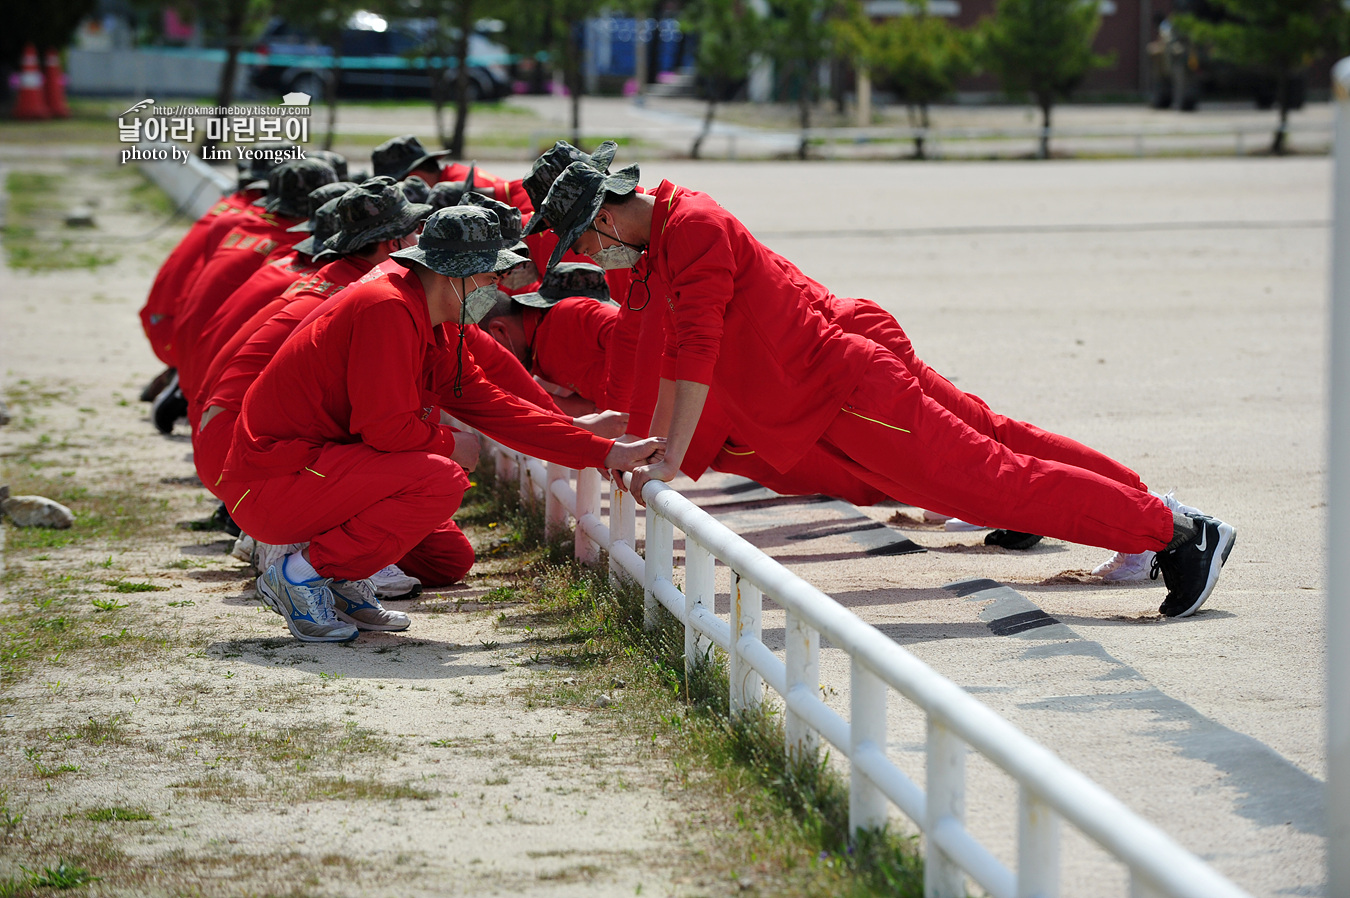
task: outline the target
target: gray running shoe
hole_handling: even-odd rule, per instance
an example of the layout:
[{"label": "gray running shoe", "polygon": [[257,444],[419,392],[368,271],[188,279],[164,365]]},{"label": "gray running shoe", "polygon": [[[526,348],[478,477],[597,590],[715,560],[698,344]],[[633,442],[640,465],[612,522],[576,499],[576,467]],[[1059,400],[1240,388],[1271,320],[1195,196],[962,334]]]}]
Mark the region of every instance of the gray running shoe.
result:
[{"label": "gray running shoe", "polygon": [[395,565],[391,564],[372,575],[369,579],[373,586],[377,597],[388,600],[409,599],[414,598],[422,592],[422,585],[419,580],[407,574]]},{"label": "gray running shoe", "polygon": [[338,620],[334,612],[334,601],[329,579],[322,578],[302,584],[294,584],[288,581],[281,570],[283,562],[279,561],[269,567],[257,580],[258,593],[266,604],[283,617],[293,635],[299,640],[309,642],[346,642],[356,638],[358,631],[356,627]]},{"label": "gray running shoe", "polygon": [[355,581],[345,580],[333,580],[331,586],[335,611],[338,618],[362,630],[393,631],[406,630],[411,624],[410,618],[403,612],[385,610],[376,597],[373,585],[369,579]]}]

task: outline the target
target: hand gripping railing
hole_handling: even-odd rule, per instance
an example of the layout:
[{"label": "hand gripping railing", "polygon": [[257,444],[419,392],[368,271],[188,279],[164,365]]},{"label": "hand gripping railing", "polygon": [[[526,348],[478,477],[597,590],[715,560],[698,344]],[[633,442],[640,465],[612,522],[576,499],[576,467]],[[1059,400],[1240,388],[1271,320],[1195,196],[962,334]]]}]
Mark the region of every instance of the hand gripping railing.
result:
[{"label": "hand gripping railing", "polygon": [[[925,898],[961,898],[967,875],[995,898],[1055,898],[1059,893],[1059,822],[1068,821],[1128,868],[1131,898],[1237,898],[1245,893],[1083,775],[848,610],[765,555],[666,484],[649,481],[642,492],[647,504],[644,558],[635,552],[636,504],[629,493],[610,488],[608,526],[602,519],[601,475],[594,469],[577,472],[529,458],[484,440],[498,462],[499,476],[518,477],[523,497],[545,500],[546,526],[552,535],[564,530],[569,515],[576,520],[576,557],[591,564],[607,549],[611,579],[627,578],[643,584],[646,626],[655,627],[662,607],[684,625],[686,666],[699,665],[712,643],[728,654],[732,714],[760,706],[765,683],[783,699],[787,753],[814,753],[821,736],[850,761],[850,828],[853,832],[885,826],[892,802],[925,833]],[[1017,872],[1010,871],[964,827],[966,750],[973,749],[1014,779],[1019,788]],[[923,710],[927,721],[925,790],[886,757],[886,705],[892,690]],[[823,703],[819,691],[819,641],[822,634],[851,659],[850,704],[847,720]],[[761,640],[762,597],[768,596],[786,612],[785,658],[781,661]],[[715,562],[730,568],[732,603],[728,621],[715,615]],[[674,530],[685,534],[684,591],[673,583]]]}]

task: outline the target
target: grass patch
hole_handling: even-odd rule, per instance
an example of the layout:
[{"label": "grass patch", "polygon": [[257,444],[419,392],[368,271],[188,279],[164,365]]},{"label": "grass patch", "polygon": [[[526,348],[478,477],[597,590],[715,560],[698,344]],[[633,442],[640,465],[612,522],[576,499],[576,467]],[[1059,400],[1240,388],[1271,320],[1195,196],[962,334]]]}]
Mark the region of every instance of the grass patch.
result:
[{"label": "grass patch", "polygon": [[349,778],[344,775],[333,778],[315,778],[303,783],[303,796],[305,800],[342,800],[355,801],[378,800],[400,800],[407,799],[427,801],[439,795],[439,791],[420,788],[405,784],[387,784],[371,778]]},{"label": "grass patch", "polygon": [[18,170],[8,173],[5,186],[9,197],[8,219],[2,231],[10,268],[39,272],[82,268],[92,270],[116,261],[117,255],[89,249],[87,241],[59,235],[64,231],[62,216],[71,199],[63,178],[58,175]]},{"label": "grass patch", "polygon": [[733,878],[750,875],[767,894],[922,896],[922,863],[913,839],[885,829],[849,838],[847,780],[820,755],[793,759],[785,753],[782,717],[767,702],[760,712],[731,716],[725,659],[714,650],[691,672],[685,673],[683,628],[665,613],[657,630],[644,630],[642,591],[635,583],[611,590],[602,567],[591,571],[571,562],[549,563],[549,552],[528,533],[542,535],[542,512],[532,507],[518,508],[514,483],[497,484],[488,471],[475,473],[483,495],[474,511],[477,521],[526,521],[518,540],[519,557],[535,559],[500,596],[522,604],[498,615],[498,629],[514,631],[541,648],[540,660],[568,669],[569,676],[551,690],[541,689],[536,696],[539,703],[592,708],[635,737],[635,743],[669,759],[678,782],[725,816],[709,856]]},{"label": "grass patch", "polygon": [[102,581],[116,593],[140,593],[160,591],[168,591],[170,587],[149,583],[131,582],[119,579],[115,580]]},{"label": "grass patch", "polygon": [[95,822],[129,822],[154,820],[153,814],[143,809],[116,806],[112,807],[93,809],[85,812],[86,819]]}]

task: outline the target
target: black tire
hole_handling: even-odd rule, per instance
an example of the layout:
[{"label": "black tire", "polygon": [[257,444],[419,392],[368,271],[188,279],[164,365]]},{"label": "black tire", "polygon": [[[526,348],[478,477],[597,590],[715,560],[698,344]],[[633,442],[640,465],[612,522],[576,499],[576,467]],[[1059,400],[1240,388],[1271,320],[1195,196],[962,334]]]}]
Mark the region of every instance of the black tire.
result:
[{"label": "black tire", "polygon": [[324,101],[326,97],[326,88],[325,79],[317,73],[309,72],[304,72],[289,79],[284,93],[299,91],[308,94],[311,98],[313,104],[318,104]]}]

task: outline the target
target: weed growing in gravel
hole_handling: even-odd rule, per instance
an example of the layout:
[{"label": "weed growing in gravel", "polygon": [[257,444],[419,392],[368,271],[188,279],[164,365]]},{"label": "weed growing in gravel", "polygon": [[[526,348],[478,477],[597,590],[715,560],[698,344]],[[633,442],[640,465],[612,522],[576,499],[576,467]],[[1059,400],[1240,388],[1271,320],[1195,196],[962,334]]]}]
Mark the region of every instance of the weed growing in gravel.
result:
[{"label": "weed growing in gravel", "polygon": [[[632,733],[636,744],[668,756],[682,785],[702,795],[728,817],[714,853],[733,869],[733,878],[753,870],[763,889],[809,894],[922,896],[922,863],[912,839],[884,830],[849,839],[847,781],[820,755],[795,760],[785,754],[782,718],[768,703],[759,711],[731,717],[726,664],[719,652],[712,652],[689,675],[685,672],[683,627],[667,615],[655,631],[644,630],[642,590],[635,584],[612,590],[602,569],[590,570],[571,563],[549,564],[541,553],[501,595],[518,606],[498,616],[499,631],[519,633],[538,649],[536,662],[564,669],[569,673],[553,691],[537,690],[537,701],[610,710],[614,723]],[[478,513],[485,520],[534,520],[527,531],[542,536],[542,514],[532,507],[494,514],[489,506]],[[478,478],[489,481],[493,502],[511,503],[515,496],[514,483],[503,490],[480,472]],[[531,538],[520,538],[521,551],[530,551]]]}]

